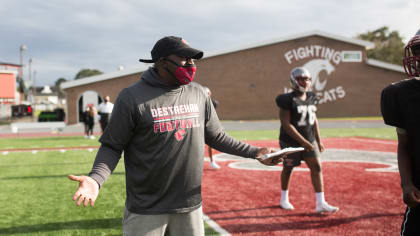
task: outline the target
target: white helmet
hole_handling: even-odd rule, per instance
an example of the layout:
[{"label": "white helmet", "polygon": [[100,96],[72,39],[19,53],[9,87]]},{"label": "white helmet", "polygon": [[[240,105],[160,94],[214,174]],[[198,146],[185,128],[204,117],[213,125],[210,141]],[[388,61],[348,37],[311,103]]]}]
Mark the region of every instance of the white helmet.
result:
[{"label": "white helmet", "polygon": [[296,90],[302,92],[306,92],[307,89],[306,88],[301,86],[298,81],[299,78],[311,79],[312,77],[310,73],[306,68],[300,67],[296,67],[291,71],[290,78],[290,85],[293,90]]}]

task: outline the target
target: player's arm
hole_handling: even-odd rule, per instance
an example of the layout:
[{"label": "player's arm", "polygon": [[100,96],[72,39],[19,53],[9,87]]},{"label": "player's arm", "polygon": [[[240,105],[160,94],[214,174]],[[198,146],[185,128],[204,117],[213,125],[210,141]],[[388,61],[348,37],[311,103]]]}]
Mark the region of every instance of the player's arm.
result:
[{"label": "player's arm", "polygon": [[320,137],[320,132],[318,120],[316,117],[314,123],[313,129],[314,127],[314,131],[316,142],[318,143],[318,147],[320,152],[323,152],[324,150],[325,149]]},{"label": "player's arm", "polygon": [[247,158],[251,158],[256,159],[263,164],[268,165],[275,165],[279,163],[283,160],[283,156],[279,156],[274,158],[263,160],[260,158],[265,154],[272,153],[276,151],[272,148],[260,147],[256,147],[244,142],[235,139],[226,133],[221,125],[215,109],[210,100],[207,100],[206,104],[205,133],[205,143],[210,147],[222,152]]},{"label": "player's arm", "polygon": [[398,163],[399,171],[401,179],[401,185],[403,192],[403,199],[406,204],[410,207],[414,207],[420,203],[420,192],[414,185],[412,181],[412,162],[408,152],[408,137],[404,130],[397,128],[398,142]]},{"label": "player's arm", "polygon": [[290,111],[282,108],[280,108],[279,114],[281,125],[288,135],[298,142],[299,144],[307,150],[312,151],[314,148],[312,144],[301,135],[290,121],[291,116]]}]

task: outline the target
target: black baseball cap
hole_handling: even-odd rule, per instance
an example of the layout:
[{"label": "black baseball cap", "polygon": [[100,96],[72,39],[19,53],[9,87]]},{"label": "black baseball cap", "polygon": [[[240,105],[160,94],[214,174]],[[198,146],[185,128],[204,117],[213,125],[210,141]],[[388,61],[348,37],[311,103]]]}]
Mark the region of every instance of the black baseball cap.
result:
[{"label": "black baseball cap", "polygon": [[153,63],[157,61],[162,57],[166,57],[170,55],[176,55],[182,57],[196,59],[201,59],[203,56],[203,52],[199,50],[190,47],[185,40],[180,37],[172,36],[167,36],[157,41],[152,50],[151,55],[152,59],[139,59],[140,62],[149,63]]}]

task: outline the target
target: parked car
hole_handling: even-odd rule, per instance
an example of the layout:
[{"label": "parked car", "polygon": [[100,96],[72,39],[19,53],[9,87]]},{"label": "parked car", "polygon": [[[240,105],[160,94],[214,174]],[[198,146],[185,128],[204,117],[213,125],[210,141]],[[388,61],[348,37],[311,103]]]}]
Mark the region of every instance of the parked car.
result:
[{"label": "parked car", "polygon": [[17,117],[32,116],[32,106],[30,105],[21,104],[19,105],[12,105],[11,107],[12,117]]},{"label": "parked car", "polygon": [[65,114],[64,109],[60,108],[57,108],[52,111],[43,111],[39,114],[38,118],[38,122],[42,122],[57,121],[64,121],[65,117]]}]

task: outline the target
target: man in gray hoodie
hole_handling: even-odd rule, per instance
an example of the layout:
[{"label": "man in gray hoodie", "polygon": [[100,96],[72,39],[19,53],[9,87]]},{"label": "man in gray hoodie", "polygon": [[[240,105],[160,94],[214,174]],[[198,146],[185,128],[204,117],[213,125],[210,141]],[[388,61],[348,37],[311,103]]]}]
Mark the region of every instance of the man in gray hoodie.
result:
[{"label": "man in gray hoodie", "polygon": [[123,235],[163,235],[166,230],[172,235],[204,235],[201,189],[203,161],[205,144],[222,152],[258,160],[265,165],[275,165],[282,161],[282,157],[261,160],[261,156],[274,151],[268,148],[258,148],[232,138],[224,132],[210,98],[201,86],[193,81],[196,68],[193,60],[203,58],[203,52],[190,47],[183,38],[169,36],[158,40],[151,52],[152,60],[139,60],[146,63],[154,63],[154,66],[145,71],[139,81],[121,91],[117,99],[107,128],[99,140],[101,144],[89,176],[79,176],[69,175],[70,179],[79,182],[79,186],[73,198],[77,205],[94,205],[100,189],[117,165],[123,151],[126,176],[126,201],[123,222]]}]

